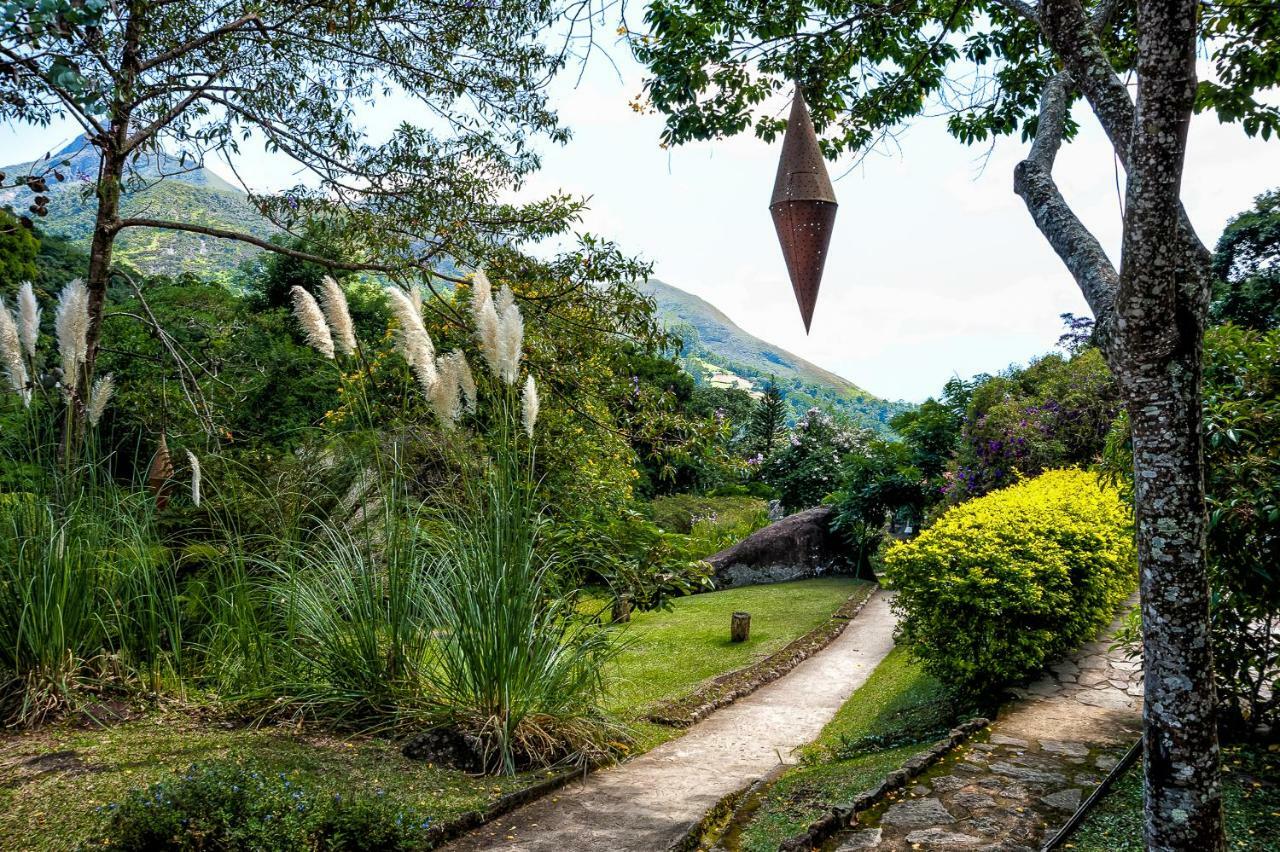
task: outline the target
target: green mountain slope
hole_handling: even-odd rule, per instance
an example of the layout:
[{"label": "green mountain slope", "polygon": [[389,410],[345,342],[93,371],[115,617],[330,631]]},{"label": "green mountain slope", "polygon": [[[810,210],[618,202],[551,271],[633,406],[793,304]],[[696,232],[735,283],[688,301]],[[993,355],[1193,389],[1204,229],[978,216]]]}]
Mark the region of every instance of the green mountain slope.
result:
[{"label": "green mountain slope", "polygon": [[[138,177],[127,187],[121,204],[123,215],[175,220],[193,224],[237,230],[265,239],[274,231],[273,226],[259,215],[244,193],[205,168],[180,163],[177,158],[165,155],[141,158],[133,165]],[[259,252],[250,245],[190,233],[149,229],[126,229],[116,243],[116,257],[147,273],[172,275],[184,271],[214,278]],[[95,202],[92,193],[92,180],[98,169],[97,152],[80,137],[41,163],[40,172],[51,162],[63,173],[65,181],[48,180],[48,215],[38,221],[41,230],[86,242],[92,230]],[[34,194],[25,189],[0,189],[0,206],[12,206],[16,213],[24,213]],[[0,167],[5,174],[16,177],[30,173],[32,162]]]},{"label": "green mountain slope", "polygon": [[739,327],[725,314],[707,301],[656,279],[651,279],[639,288],[654,299],[668,328],[678,334],[684,342],[682,357],[685,368],[701,383],[760,392],[772,378],[783,392],[794,420],[812,407],[845,414],[856,423],[884,432],[889,431],[888,420],[896,414],[911,407],[908,403],[887,401],[874,396],[848,380],[750,334]]}]

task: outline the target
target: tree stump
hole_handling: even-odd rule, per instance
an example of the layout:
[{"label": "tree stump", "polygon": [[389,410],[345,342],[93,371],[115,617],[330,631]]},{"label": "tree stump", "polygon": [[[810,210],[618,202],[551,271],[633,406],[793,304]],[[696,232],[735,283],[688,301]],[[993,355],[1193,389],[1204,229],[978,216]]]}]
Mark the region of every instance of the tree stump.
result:
[{"label": "tree stump", "polygon": [[613,608],[612,619],[613,623],[624,623],[629,622],[631,616],[632,602],[631,594],[620,594],[613,600]]},{"label": "tree stump", "polygon": [[750,614],[746,612],[733,612],[731,620],[731,641],[735,643],[747,641],[749,637],[750,627]]}]

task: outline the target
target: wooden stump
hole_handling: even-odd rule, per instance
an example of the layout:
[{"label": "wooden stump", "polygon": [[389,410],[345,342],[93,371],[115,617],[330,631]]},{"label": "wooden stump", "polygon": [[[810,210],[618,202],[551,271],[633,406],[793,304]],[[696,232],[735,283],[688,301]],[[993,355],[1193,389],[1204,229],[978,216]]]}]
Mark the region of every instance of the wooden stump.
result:
[{"label": "wooden stump", "polygon": [[731,622],[731,641],[735,643],[747,641],[749,637],[750,627],[750,614],[746,612],[733,612]]},{"label": "wooden stump", "polygon": [[613,610],[612,617],[613,623],[624,623],[629,622],[631,616],[632,602],[631,594],[620,594],[613,600]]}]

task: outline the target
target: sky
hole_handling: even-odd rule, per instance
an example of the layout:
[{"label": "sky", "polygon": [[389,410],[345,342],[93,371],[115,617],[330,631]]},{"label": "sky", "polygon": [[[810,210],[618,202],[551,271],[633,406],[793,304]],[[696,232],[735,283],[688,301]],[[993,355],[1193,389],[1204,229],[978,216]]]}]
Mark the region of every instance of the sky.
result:
[{"label": "sky", "polygon": [[[993,147],[966,147],[948,136],[940,119],[923,119],[902,133],[894,150],[874,153],[854,169],[851,161],[829,164],[840,208],[810,335],[805,334],[767,208],[781,143],[767,144],[749,135],[662,150],[662,116],[634,112],[629,103],[642,89],[643,70],[615,49],[612,64],[597,56],[580,77],[565,75],[554,86],[554,102],[574,137],[565,147],[543,145],[543,168],[520,193],[530,198],[560,189],[591,198],[581,229],[617,241],[624,250],[653,262],[655,277],[705,298],[749,332],[835,372],[882,398],[918,401],[938,392],[948,378],[998,371],[1052,349],[1062,327],[1060,313],[1089,314],[1081,294],[1012,191],[1012,171],[1027,149],[1016,139],[1001,140]],[[1280,184],[1280,142],[1249,139],[1238,127],[1221,125],[1210,115],[1193,120],[1183,187],[1184,204],[1203,241],[1212,246],[1230,217],[1249,207],[1255,195]],[[1076,107],[1083,132],[1060,153],[1054,176],[1079,215],[1118,260],[1121,220],[1116,167],[1108,142],[1085,107]],[[68,124],[42,129],[0,126],[0,162],[23,161],[60,145],[76,134]],[[298,178],[267,155],[249,151],[235,163],[247,183],[259,191],[294,183]],[[375,136],[381,123],[406,116],[400,109],[374,108],[362,116]],[[209,165],[230,179],[229,170]]]}]

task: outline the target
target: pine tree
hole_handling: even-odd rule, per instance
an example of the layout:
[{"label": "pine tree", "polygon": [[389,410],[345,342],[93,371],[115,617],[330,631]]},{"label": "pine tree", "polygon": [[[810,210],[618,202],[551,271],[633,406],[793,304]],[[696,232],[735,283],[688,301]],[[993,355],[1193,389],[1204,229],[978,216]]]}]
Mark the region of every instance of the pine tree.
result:
[{"label": "pine tree", "polygon": [[748,447],[752,453],[767,458],[779,442],[785,429],[786,406],[781,392],[773,381],[771,381],[758,401],[750,422]]}]

